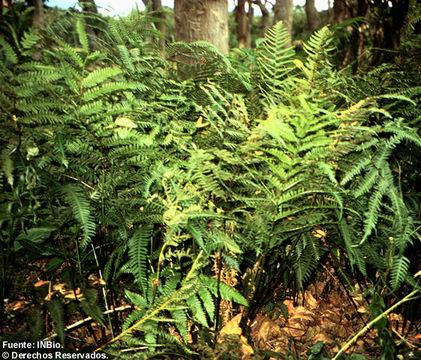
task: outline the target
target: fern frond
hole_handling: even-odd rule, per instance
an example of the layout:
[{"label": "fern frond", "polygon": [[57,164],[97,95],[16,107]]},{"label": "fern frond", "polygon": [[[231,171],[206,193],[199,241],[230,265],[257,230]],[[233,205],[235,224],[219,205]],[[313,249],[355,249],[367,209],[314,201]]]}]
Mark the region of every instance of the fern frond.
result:
[{"label": "fern frond", "polygon": [[55,330],[61,343],[63,344],[65,339],[65,330],[64,311],[62,305],[58,299],[53,299],[50,301],[46,302],[47,307],[51,314],[53,321],[55,325]]},{"label": "fern frond", "polygon": [[130,239],[128,243],[129,265],[133,274],[135,277],[135,282],[140,284],[143,294],[147,293],[148,286],[147,279],[148,279],[147,262],[148,249],[150,244],[151,238],[151,234],[153,229],[152,225],[140,225],[135,231],[133,235]]},{"label": "fern frond", "polygon": [[[248,306],[248,303],[245,297],[239,293],[234,289],[230,286],[222,282],[219,282],[219,290],[221,298],[225,300],[232,301],[245,306]],[[208,277],[204,275],[200,275],[200,279],[205,286],[211,291],[214,296],[218,296],[218,280],[213,278]]]},{"label": "fern frond", "polygon": [[69,184],[61,188],[62,192],[66,201],[70,206],[72,210],[73,215],[81,227],[83,233],[82,244],[82,248],[86,248],[86,246],[90,244],[92,239],[96,232],[96,226],[94,218],[92,213],[92,209],[88,198],[82,188],[76,185]]},{"label": "fern frond", "polygon": [[409,259],[404,256],[395,256],[393,259],[393,264],[391,270],[391,286],[393,291],[395,291],[404,281],[408,273],[409,269],[410,262]]},{"label": "fern frond", "polygon": [[89,75],[82,80],[82,85],[85,87],[89,88],[101,83],[102,83],[109,78],[117,75],[122,73],[122,70],[118,68],[110,67],[104,67],[106,68],[97,69],[89,73]]},{"label": "fern frond", "polygon": [[[205,312],[203,308],[203,306],[199,299],[197,295],[194,295],[186,299],[186,303],[188,306],[193,315],[193,318],[200,324],[206,327],[209,327]],[[209,313],[209,317],[212,318],[212,317],[210,315]]]},{"label": "fern frond", "polygon": [[76,29],[78,37],[83,49],[86,53],[89,53],[89,43],[87,34],[85,29],[85,25],[82,19],[80,18],[79,18],[76,23]]}]

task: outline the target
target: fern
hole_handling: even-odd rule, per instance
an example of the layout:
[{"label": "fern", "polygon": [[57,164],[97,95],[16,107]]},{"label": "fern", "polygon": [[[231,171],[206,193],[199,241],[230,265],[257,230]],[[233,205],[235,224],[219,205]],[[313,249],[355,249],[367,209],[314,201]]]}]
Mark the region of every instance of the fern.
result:
[{"label": "fern", "polygon": [[138,228],[133,235],[128,244],[129,250],[129,264],[135,277],[135,281],[139,283],[144,293],[145,293],[148,286],[144,279],[148,279],[147,272],[147,262],[148,248],[151,240],[151,236],[152,228],[149,224]]},{"label": "fern", "polygon": [[[8,247],[29,258],[51,256],[78,266],[74,281],[83,285],[92,269],[103,270],[103,277],[115,291],[124,285],[126,298],[137,307],[125,319],[122,331],[106,349],[122,357],[138,356],[145,358],[160,350],[192,354],[187,339],[192,320],[202,340],[218,317],[219,300],[231,301],[234,310],[242,304],[245,318],[252,318],[263,308],[274,313],[290,293],[304,288],[329,260],[338,278],[348,286],[357,278],[383,286],[388,282],[393,293],[410,284],[410,264],[418,227],[419,195],[415,190],[420,139],[417,131],[419,88],[408,84],[404,76],[391,82],[389,66],[360,77],[350,76],[347,69],[339,71],[333,66],[334,39],[330,28],[319,29],[304,45],[304,55],[295,56],[281,22],[272,27],[256,50],[237,50],[238,57],[226,57],[209,43],[168,43],[165,54],[155,47],[160,36],[148,23],[152,18],[138,11],[125,18],[97,22],[98,39],[90,41],[84,19],[66,19],[46,30],[53,37],[28,31],[0,42],[0,105],[2,153],[0,206],[6,211],[0,222],[1,232],[9,234]],[[220,264],[208,261],[218,253],[223,264],[242,274],[231,276],[241,282],[232,287],[211,277]],[[90,290],[79,308],[96,321],[103,322],[101,306],[97,306],[96,292]],[[82,249],[58,251],[55,243],[69,243],[81,236]],[[66,40],[57,38],[58,28],[68,28],[71,35]],[[35,50],[43,52],[41,62],[28,57]],[[33,244],[27,255],[18,246]],[[135,346],[144,347],[135,355],[128,350]],[[52,312],[60,314],[59,305],[50,305]],[[64,329],[62,315],[54,315]]]},{"label": "fern", "polygon": [[[204,312],[203,306],[199,299],[197,295],[196,294],[186,299],[186,303],[191,311],[193,315],[193,319],[199,323],[200,324],[206,327],[209,327],[205,311]],[[212,321],[213,319],[213,313],[212,313],[208,315]],[[205,306],[206,310],[208,309]]]},{"label": "fern", "polygon": [[89,201],[83,191],[79,186],[75,185],[68,184],[61,189],[65,199],[71,208],[73,215],[81,227],[83,233],[82,244],[82,248],[85,248],[91,243],[92,239],[96,232],[96,224],[94,218],[92,214],[92,210]]},{"label": "fern", "polygon": [[219,293],[222,299],[236,302],[241,305],[248,306],[247,300],[239,293],[227,284],[220,282],[216,279],[207,277],[201,274],[200,278],[203,283],[214,296],[218,296],[218,290],[219,288]]},{"label": "fern", "polygon": [[57,299],[51,299],[53,300],[47,302],[46,304],[50,312],[55,325],[55,330],[61,343],[63,344],[65,339],[65,330],[64,313],[63,308],[59,300]]},{"label": "fern", "polygon": [[82,19],[78,19],[76,23],[76,28],[79,40],[82,46],[83,50],[87,53],[89,53],[89,44],[87,34],[86,32],[84,23],[83,23]]},{"label": "fern", "polygon": [[393,264],[391,270],[391,286],[393,291],[396,290],[405,279],[405,278],[408,274],[409,266],[409,262],[408,258],[404,257],[396,256],[393,259]]},{"label": "fern", "polygon": [[265,94],[277,95],[280,96],[284,93],[282,89],[283,85],[283,80],[294,71],[293,59],[294,53],[293,49],[287,47],[290,41],[288,33],[282,22],[279,22],[267,30],[266,37],[258,49],[257,57],[258,73],[262,83],[261,91]]}]

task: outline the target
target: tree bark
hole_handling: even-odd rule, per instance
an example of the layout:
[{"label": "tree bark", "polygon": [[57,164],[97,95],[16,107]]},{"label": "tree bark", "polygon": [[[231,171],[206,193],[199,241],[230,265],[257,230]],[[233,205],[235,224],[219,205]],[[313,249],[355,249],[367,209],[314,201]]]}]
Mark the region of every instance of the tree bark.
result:
[{"label": "tree bark", "polygon": [[247,15],[246,11],[245,6],[248,0],[238,0],[237,4],[234,11],[234,14],[237,25],[237,33],[238,47],[241,48],[246,47],[250,47],[250,26]]},{"label": "tree bark", "polygon": [[228,15],[228,4],[227,0],[175,0],[174,9],[176,33],[176,41],[191,42],[202,40],[210,42],[220,49],[223,54],[228,54],[229,50]]},{"label": "tree bark", "polygon": [[306,0],[305,9],[307,20],[307,27],[309,31],[313,31],[317,29],[319,26],[319,20],[318,13],[315,6],[315,0]]},{"label": "tree bark", "polygon": [[94,0],[82,0],[84,1],[79,1],[79,5],[80,5],[83,11],[90,12],[94,14],[98,14],[98,10]]},{"label": "tree bark", "polygon": [[[154,12],[153,17],[165,20],[165,14],[164,14],[161,0],[142,0],[146,8],[150,3],[152,3],[151,7],[151,11],[153,11]],[[155,27],[160,33],[164,34],[165,32],[165,23],[160,21],[155,21],[157,22],[154,22]],[[159,47],[163,49],[165,43],[164,39],[160,39],[159,42]]]},{"label": "tree bark", "polygon": [[263,3],[262,4],[262,0],[254,0],[253,3],[259,6],[259,10],[260,9],[262,14],[261,18],[260,27],[260,33],[261,37],[264,37],[266,30],[268,26],[270,13],[269,12],[266,7],[267,1],[267,0]]},{"label": "tree bark", "polygon": [[333,25],[339,24],[350,17],[349,12],[343,0],[334,0],[333,4],[333,8],[331,9],[331,13],[329,17],[329,23]]},{"label": "tree bark", "polygon": [[[85,28],[88,38],[90,48],[92,49],[97,47],[97,39],[98,35],[97,32],[94,27],[95,23],[95,19],[93,17],[98,14],[98,10],[94,0],[80,0],[79,5],[82,9],[83,13],[87,14],[85,21],[87,26]],[[88,15],[93,14],[90,16]]]},{"label": "tree bark", "polygon": [[34,15],[32,21],[32,26],[38,28],[44,28],[45,25],[44,20],[44,14],[43,1],[41,0],[35,0],[34,5],[35,6]]},{"label": "tree bark", "polygon": [[276,2],[274,6],[274,22],[276,23],[280,21],[282,21],[287,29],[290,35],[290,38],[292,38],[292,25],[293,5],[293,1],[291,0],[276,0]]}]

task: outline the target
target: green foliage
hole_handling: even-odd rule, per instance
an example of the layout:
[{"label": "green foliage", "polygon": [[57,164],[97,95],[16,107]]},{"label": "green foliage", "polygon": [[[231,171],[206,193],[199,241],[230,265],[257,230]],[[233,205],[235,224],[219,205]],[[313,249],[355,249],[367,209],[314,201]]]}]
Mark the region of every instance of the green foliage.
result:
[{"label": "green foliage", "polygon": [[55,330],[58,335],[60,342],[64,343],[65,334],[65,330],[64,313],[63,308],[59,300],[55,299],[51,300],[52,301],[47,302],[47,306],[50,312],[54,322],[55,328]]},{"label": "green foliage", "polygon": [[[125,356],[121,350],[141,345],[140,359],[161,351],[194,355],[187,340],[193,330],[203,339],[209,339],[220,330],[220,300],[230,301],[235,312],[243,305],[245,319],[263,309],[287,313],[282,300],[307,286],[322,265],[330,263],[347,287],[361,274],[392,297],[411,281],[411,250],[416,247],[420,192],[415,192],[414,157],[421,143],[417,127],[417,89],[409,85],[403,90],[378,93],[379,73],[367,75],[376,86],[368,89],[331,64],[335,49],[332,30],[326,27],[313,34],[304,46],[306,57],[300,60],[288,45],[287,33],[280,23],[271,28],[255,52],[239,51],[228,59],[209,43],[169,43],[165,56],[156,46],[160,37],[153,27],[143,26],[152,20],[146,15],[133,12],[127,19],[111,19],[93,44],[84,18],[77,17],[74,31],[77,46],[56,36],[46,45],[38,62],[28,57],[39,38],[27,32],[16,43],[0,40],[1,75],[0,117],[5,126],[1,131],[1,230],[3,251],[2,267],[5,275],[16,254],[22,254],[26,260],[46,259],[51,273],[65,264],[61,279],[72,289],[80,287],[85,298],[71,302],[101,325],[111,289],[137,306],[121,324],[114,324],[119,333],[110,342],[107,351]],[[65,340],[63,308],[67,310],[68,301],[55,298],[45,304],[52,316],[60,342]],[[87,280],[95,272],[106,279],[102,300]],[[223,267],[236,271],[242,282],[233,288],[220,277]],[[309,356],[323,359],[322,344],[316,344]],[[3,284],[3,299],[7,290]]]}]

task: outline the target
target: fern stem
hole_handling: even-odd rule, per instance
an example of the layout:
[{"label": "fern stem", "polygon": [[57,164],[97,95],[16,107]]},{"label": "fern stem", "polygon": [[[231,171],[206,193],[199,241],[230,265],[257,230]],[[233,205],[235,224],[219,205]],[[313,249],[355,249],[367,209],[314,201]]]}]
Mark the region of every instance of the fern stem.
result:
[{"label": "fern stem", "polygon": [[414,290],[409,294],[378,316],[370,322],[362,329],[342,347],[335,356],[332,360],[337,360],[353,343],[357,341],[358,338],[371,328],[374,324],[380,320],[399,306],[404,303],[415,299],[413,296],[417,294],[420,290]]},{"label": "fern stem", "polygon": [[75,239],[76,251],[77,257],[78,269],[81,276],[82,276],[82,262],[80,254],[80,250],[79,241],[77,237],[77,235]]},{"label": "fern stem", "polygon": [[142,318],[137,322],[133,325],[112,339],[104,345],[94,351],[95,352],[102,350],[104,347],[109,345],[117,341],[137,327],[149,319],[162,310],[166,308],[167,305],[176,300],[178,300],[179,299],[175,297],[171,297],[161,305],[154,310],[148,315]]},{"label": "fern stem", "polygon": [[95,352],[102,350],[106,346],[110,345],[120,339],[124,336],[143,323],[152,318],[158,313],[163,310],[171,303],[175,301],[180,300],[176,295],[180,293],[185,290],[186,283],[193,275],[198,263],[198,261],[201,256],[203,251],[201,251],[196,258],[189,272],[186,277],[182,287],[176,291],[174,295],[153,310],[147,315],[140,319],[140,320],[117,336],[113,338],[108,342],[94,351]]},{"label": "fern stem", "polygon": [[222,268],[222,264],[221,251],[219,251],[218,254],[218,264],[217,285],[217,297],[216,301],[215,322],[215,331],[214,342],[216,343],[218,332],[220,313],[219,315],[220,309],[221,296],[220,289],[221,276]]},{"label": "fern stem", "polygon": [[[92,317],[87,317],[85,318],[65,327],[65,332],[67,332],[82,325],[87,322],[93,321]],[[132,308],[132,305],[124,305],[117,308],[105,311],[102,313],[108,315],[112,313],[123,311],[127,310]],[[58,336],[58,334],[57,333],[53,333],[41,340],[44,341],[50,341]]]},{"label": "fern stem", "polygon": [[[92,242],[91,245],[96,265],[97,265],[98,269],[98,273],[101,280],[103,280],[103,276],[102,271],[100,267],[99,262],[95,248],[95,247]],[[102,293],[104,300],[104,304],[107,312],[108,310],[109,312],[109,307],[106,292],[106,283],[105,286],[102,286]],[[110,314],[108,311],[107,315],[107,319],[110,327],[111,336],[114,337],[114,332]]]}]

